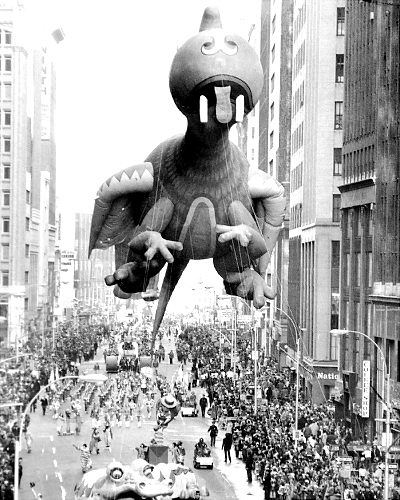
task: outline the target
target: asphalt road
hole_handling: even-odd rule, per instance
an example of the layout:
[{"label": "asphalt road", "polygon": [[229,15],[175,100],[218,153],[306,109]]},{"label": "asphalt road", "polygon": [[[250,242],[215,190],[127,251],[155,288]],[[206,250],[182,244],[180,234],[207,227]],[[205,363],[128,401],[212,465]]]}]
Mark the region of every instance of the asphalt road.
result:
[{"label": "asphalt road", "polygon": [[[74,486],[82,477],[79,459],[79,452],[73,448],[73,444],[80,445],[84,442],[88,443],[91,430],[90,426],[91,422],[89,415],[84,414],[81,436],[58,436],[56,430],[56,424],[51,415],[41,416],[40,405],[36,413],[31,413],[31,423],[30,427],[33,438],[32,453],[28,454],[23,443],[23,449],[20,454],[23,459],[23,473],[21,481],[20,496],[21,500],[35,499],[35,493],[41,493],[44,500],[74,500],[73,492]],[[110,453],[104,449],[104,443],[100,442],[101,454],[92,456],[94,468],[104,467],[113,459],[129,465],[137,456],[135,447],[143,442],[148,443],[153,436],[153,429],[155,422],[154,410],[151,419],[144,421],[142,427],[138,429],[136,421],[131,423],[129,428],[113,428],[114,436]],[[186,458],[185,465],[192,467],[193,449],[200,436],[208,438],[207,431],[209,424],[208,420],[200,417],[183,417],[179,415],[169,426],[165,433],[167,442],[181,440],[186,448]],[[226,465],[220,463],[221,459],[220,454],[213,452],[214,458],[214,470],[208,470],[203,469],[195,471],[200,486],[206,486],[210,493],[210,499],[225,500],[237,500],[238,498],[229,479],[229,472]],[[158,369],[170,379],[179,365],[162,363]],[[35,483],[34,493],[30,487],[30,481]],[[101,351],[97,360],[102,361]],[[221,473],[220,469],[225,469],[225,473]]]}]

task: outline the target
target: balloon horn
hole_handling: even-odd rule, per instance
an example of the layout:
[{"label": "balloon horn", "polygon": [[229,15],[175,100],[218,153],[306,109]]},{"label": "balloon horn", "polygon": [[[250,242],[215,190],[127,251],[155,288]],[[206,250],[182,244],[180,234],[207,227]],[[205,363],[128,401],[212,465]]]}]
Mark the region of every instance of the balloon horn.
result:
[{"label": "balloon horn", "polygon": [[207,7],[204,11],[199,31],[203,31],[213,29],[221,29],[222,25],[219,11],[217,7]]}]

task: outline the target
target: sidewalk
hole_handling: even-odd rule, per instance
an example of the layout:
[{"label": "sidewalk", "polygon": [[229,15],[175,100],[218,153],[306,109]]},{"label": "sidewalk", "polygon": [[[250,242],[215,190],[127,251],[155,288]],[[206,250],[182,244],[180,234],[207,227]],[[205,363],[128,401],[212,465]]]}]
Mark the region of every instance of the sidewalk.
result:
[{"label": "sidewalk", "polygon": [[[264,491],[259,482],[253,473],[253,482],[249,484],[247,481],[247,474],[244,462],[236,458],[233,446],[231,452],[232,463],[230,464],[224,462],[224,452],[221,447],[225,432],[220,429],[216,442],[216,447],[211,449],[215,458],[216,456],[216,467],[233,487],[237,497],[241,499],[245,496],[253,496],[255,499],[264,500]],[[208,424],[211,425],[212,420],[208,417],[207,420]]]},{"label": "sidewalk", "polygon": [[[226,480],[233,488],[238,499],[242,499],[246,496],[251,496],[255,499],[260,500],[264,500],[264,491],[261,485],[253,473],[253,481],[250,485],[247,481],[247,474],[244,462],[236,458],[233,446],[232,445],[231,453],[232,463],[230,464],[224,462],[224,452],[222,449],[222,441],[225,435],[225,431],[219,429],[219,433],[217,437],[215,448],[212,448],[212,452],[215,466],[221,473]],[[203,393],[204,394],[206,390],[199,387],[194,388],[198,402]],[[212,420],[208,415],[203,421],[205,425],[205,434],[212,422]],[[191,369],[191,363],[184,367],[186,372]],[[206,440],[209,444],[208,434]]]}]

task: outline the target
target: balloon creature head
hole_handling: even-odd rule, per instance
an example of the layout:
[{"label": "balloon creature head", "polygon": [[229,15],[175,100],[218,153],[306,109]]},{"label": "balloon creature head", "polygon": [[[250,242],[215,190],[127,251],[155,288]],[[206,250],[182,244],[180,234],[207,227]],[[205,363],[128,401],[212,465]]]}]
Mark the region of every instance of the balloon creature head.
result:
[{"label": "balloon creature head", "polygon": [[199,114],[202,122],[207,123],[209,118],[222,125],[232,125],[237,121],[242,121],[245,114],[252,110],[259,98],[263,84],[263,71],[257,54],[248,42],[238,35],[223,29],[218,9],[209,7],[205,10],[201,23],[199,32],[188,40],[178,49],[171,66],[169,82],[171,94],[176,105],[189,120],[198,120]]},{"label": "balloon creature head", "polygon": [[125,465],[119,462],[113,461],[105,468],[90,471],[85,474],[79,483],[75,486],[74,493],[75,500],[87,500],[91,499],[102,500],[128,499],[135,500],[152,499],[156,500],[181,499],[202,499],[209,495],[207,488],[199,488],[195,475],[189,468],[175,465],[161,463],[155,466],[142,459],[133,460],[132,465]]}]

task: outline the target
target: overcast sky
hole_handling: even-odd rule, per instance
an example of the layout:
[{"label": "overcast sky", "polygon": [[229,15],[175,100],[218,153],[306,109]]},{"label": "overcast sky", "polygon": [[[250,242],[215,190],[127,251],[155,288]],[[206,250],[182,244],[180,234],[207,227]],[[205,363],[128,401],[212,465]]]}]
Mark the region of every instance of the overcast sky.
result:
[{"label": "overcast sky", "polygon": [[185,131],[186,121],[175,106],[169,93],[168,79],[170,65],[178,46],[198,31],[204,8],[209,4],[219,6],[223,25],[247,38],[251,24],[258,21],[260,14],[259,0],[216,0],[209,2],[202,0],[35,0],[26,2],[27,19],[39,44],[48,39],[48,35],[57,27],[62,27],[65,34],[65,40],[54,47],[57,70],[57,101],[56,124],[57,160],[57,193],[67,239],[72,235],[73,213],[78,212],[91,213],[97,189],[106,178],[125,167],[141,162],[162,141],[172,135]]}]

